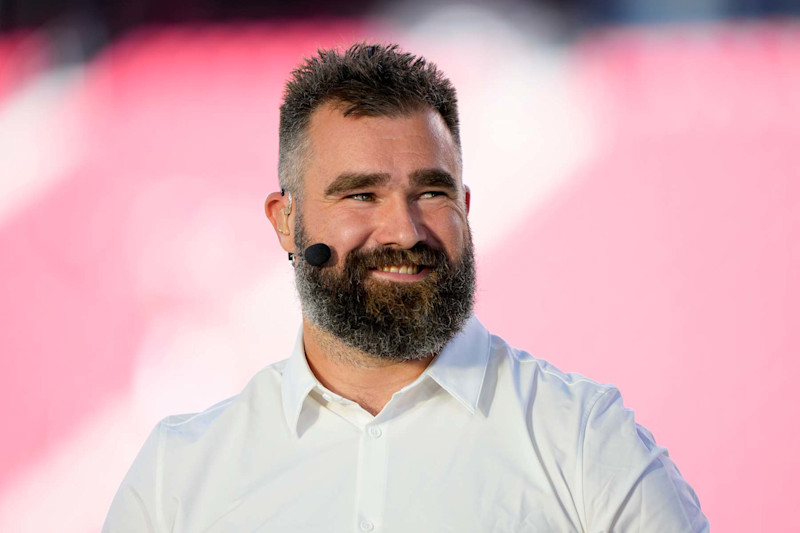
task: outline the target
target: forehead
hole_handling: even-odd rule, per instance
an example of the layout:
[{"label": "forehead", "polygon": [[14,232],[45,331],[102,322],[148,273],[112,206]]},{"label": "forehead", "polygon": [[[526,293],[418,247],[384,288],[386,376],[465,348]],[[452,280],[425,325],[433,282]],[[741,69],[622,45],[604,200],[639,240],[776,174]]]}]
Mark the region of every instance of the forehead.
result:
[{"label": "forehead", "polygon": [[448,173],[461,183],[459,150],[442,117],[432,107],[395,116],[345,116],[339,107],[327,104],[316,110],[312,116],[308,129],[309,157],[306,163],[305,188],[324,185],[343,173],[383,173],[399,179],[406,178],[416,171],[427,169],[437,169]]}]

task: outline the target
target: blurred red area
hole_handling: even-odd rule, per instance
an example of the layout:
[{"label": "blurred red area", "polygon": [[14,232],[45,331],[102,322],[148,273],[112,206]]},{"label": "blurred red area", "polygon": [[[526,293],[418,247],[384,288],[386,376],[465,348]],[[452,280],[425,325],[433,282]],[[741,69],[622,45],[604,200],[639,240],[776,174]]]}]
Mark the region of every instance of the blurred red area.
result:
[{"label": "blurred red area", "polygon": [[[576,50],[578,82],[597,103],[602,146],[593,160],[545,208],[514,224],[506,249],[525,243],[510,267],[507,259],[483,261],[481,311],[490,328],[561,367],[620,387],[627,404],[637,411],[637,419],[655,432],[695,488],[715,530],[756,531],[781,527],[781,512],[792,505],[791,472],[800,473],[800,460],[774,449],[800,446],[800,434],[788,420],[794,417],[794,378],[800,374],[800,330],[800,263],[800,68],[800,27],[794,23],[769,25],[673,29],[645,34],[640,31],[605,32],[586,39]],[[730,512],[740,490],[757,492],[747,500],[752,509]],[[508,313],[507,294],[534,308],[528,313]]]},{"label": "blurred red area", "polygon": [[45,68],[49,62],[49,47],[46,38],[41,34],[31,31],[19,31],[0,36],[0,107],[5,99],[25,82]]},{"label": "blurred red area", "polygon": [[[358,29],[352,22],[311,24],[288,24],[151,28],[142,30],[116,45],[86,67],[85,80],[65,103],[79,119],[88,149],[82,161],[26,209],[0,225],[0,248],[14,252],[0,255],[0,318],[5,370],[0,377],[0,402],[12,408],[5,422],[5,437],[0,445],[0,479],[7,480],[9,475],[60,441],[109,398],[126,394],[148,319],[162,306],[202,306],[202,292],[212,284],[222,292],[248,283],[285,255],[265,244],[270,236],[261,205],[266,194],[277,188],[277,113],[283,82],[304,54],[311,55],[321,43],[348,41]],[[222,279],[191,275],[203,265],[193,264],[193,250],[204,245],[190,240],[191,225],[210,210],[246,220],[227,247],[218,251],[221,260],[231,262]],[[24,69],[9,67],[3,79],[8,87]],[[12,58],[15,46],[5,43],[0,50]],[[203,250],[212,258],[218,250]]]},{"label": "blurred red area", "polygon": [[42,71],[49,62],[49,47],[46,39],[38,33],[25,31],[20,31],[0,36],[0,108],[5,100],[26,81]]}]

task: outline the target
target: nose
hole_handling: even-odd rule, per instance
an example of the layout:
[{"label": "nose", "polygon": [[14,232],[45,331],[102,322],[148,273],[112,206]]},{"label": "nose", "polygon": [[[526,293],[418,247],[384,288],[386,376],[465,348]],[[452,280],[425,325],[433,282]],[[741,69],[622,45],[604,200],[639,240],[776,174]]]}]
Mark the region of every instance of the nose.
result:
[{"label": "nose", "polygon": [[405,198],[394,198],[385,202],[378,214],[380,219],[374,237],[380,245],[402,249],[409,249],[418,243],[424,241],[427,237],[424,223],[419,208]]}]

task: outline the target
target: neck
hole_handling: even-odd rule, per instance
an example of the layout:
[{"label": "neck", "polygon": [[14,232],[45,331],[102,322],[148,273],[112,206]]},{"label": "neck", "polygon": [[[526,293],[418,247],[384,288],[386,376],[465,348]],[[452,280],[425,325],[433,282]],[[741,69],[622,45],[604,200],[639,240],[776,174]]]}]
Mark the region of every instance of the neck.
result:
[{"label": "neck", "polygon": [[309,367],[321,384],[333,392],[353,401],[374,416],[382,410],[393,394],[418,378],[431,362],[433,354],[423,359],[407,361],[395,361],[377,358],[343,344],[333,335],[318,328],[307,320],[303,321],[304,348]]}]

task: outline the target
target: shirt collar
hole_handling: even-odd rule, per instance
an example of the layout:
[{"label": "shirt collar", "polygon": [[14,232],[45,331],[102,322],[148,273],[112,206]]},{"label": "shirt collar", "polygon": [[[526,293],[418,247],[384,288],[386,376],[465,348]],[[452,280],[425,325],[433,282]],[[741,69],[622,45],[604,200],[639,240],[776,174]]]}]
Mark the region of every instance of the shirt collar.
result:
[{"label": "shirt collar", "polygon": [[445,347],[424,372],[472,413],[476,411],[485,379],[490,350],[490,334],[476,317],[472,316],[461,330]]},{"label": "shirt collar", "polygon": [[[473,414],[477,410],[488,364],[490,348],[490,334],[473,315],[458,334],[451,340],[426,369],[422,377],[429,377]],[[302,324],[298,332],[294,349],[283,370],[282,377],[282,399],[284,416],[290,430],[297,436],[297,423],[306,397],[319,383],[309,368],[304,351]]]},{"label": "shirt collar", "polygon": [[284,368],[282,375],[281,388],[284,417],[290,429],[297,437],[297,424],[305,398],[318,383],[309,367],[304,353],[303,334],[303,328],[301,323],[293,351]]}]

